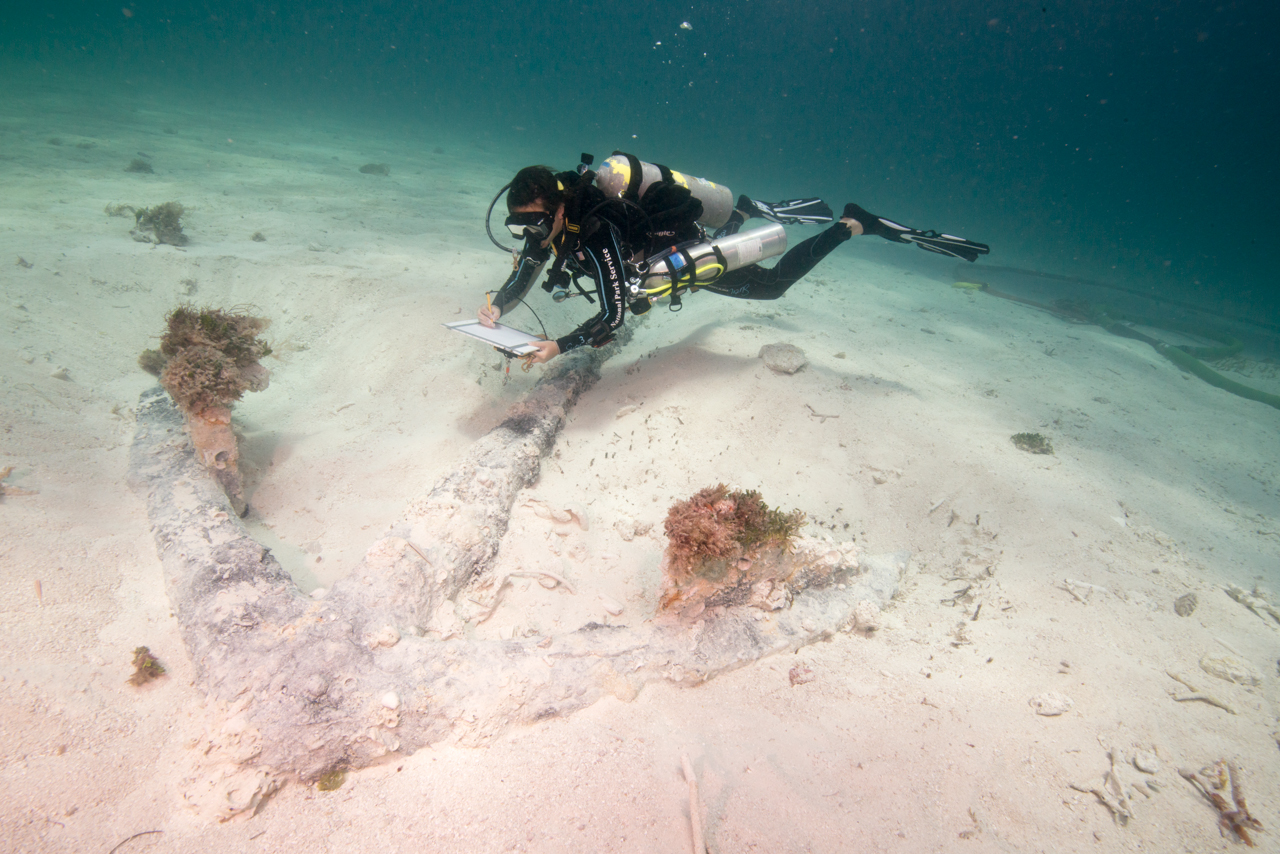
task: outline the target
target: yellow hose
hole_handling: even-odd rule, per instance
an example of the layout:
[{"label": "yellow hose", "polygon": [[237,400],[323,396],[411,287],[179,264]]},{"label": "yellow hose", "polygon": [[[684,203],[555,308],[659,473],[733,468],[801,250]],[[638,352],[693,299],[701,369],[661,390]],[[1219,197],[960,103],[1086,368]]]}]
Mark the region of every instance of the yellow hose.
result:
[{"label": "yellow hose", "polygon": [[[725,273],[723,265],[713,262],[704,266],[695,268],[694,281],[688,287],[694,288],[711,283]],[[667,296],[672,288],[672,282],[668,281],[658,287],[651,289],[645,289],[644,293],[651,299]],[[712,270],[716,271],[711,276],[703,276],[706,272]]]}]

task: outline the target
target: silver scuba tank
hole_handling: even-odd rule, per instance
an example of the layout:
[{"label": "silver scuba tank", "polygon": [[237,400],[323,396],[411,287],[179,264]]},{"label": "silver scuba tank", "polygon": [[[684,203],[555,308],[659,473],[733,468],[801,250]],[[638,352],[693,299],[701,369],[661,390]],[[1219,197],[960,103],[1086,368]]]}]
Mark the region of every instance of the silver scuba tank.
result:
[{"label": "silver scuba tank", "polygon": [[725,273],[782,254],[787,249],[787,235],[784,227],[777,223],[769,223],[761,227],[683,247],[676,247],[654,256],[645,262],[639,280],[631,285],[631,298],[661,298],[670,294],[673,284],[677,290],[710,284]]},{"label": "silver scuba tank", "polygon": [[[609,196],[620,197],[634,184],[635,198],[640,199],[651,184],[663,180],[667,171],[675,183],[685,187],[703,203],[703,213],[697,222],[704,227],[713,230],[723,226],[728,220],[734,209],[734,196],[728,188],[702,178],[687,175],[619,153],[615,154],[602,162],[596,174],[596,185]],[[633,165],[639,165],[640,173],[637,184]]]}]

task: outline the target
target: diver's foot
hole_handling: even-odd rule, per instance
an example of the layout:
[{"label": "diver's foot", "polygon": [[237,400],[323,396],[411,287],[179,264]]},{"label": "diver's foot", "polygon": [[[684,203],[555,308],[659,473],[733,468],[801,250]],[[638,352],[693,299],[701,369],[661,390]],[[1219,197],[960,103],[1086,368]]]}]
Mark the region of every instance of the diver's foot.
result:
[{"label": "diver's foot", "polygon": [[739,231],[743,224],[750,218],[751,214],[740,209],[735,209],[730,215],[727,221],[714,233],[713,237],[717,239],[735,234]]},{"label": "diver's foot", "polygon": [[860,234],[875,235],[896,242],[906,242],[901,235],[905,232],[911,232],[909,228],[877,216],[867,211],[856,204],[851,202],[845,205],[841,222],[853,221],[859,224],[861,230],[853,232],[855,235]]},{"label": "diver's foot", "polygon": [[760,213],[754,202],[748,197],[744,195],[740,195],[735,206],[735,213],[740,214],[744,221],[754,216],[759,216]]}]

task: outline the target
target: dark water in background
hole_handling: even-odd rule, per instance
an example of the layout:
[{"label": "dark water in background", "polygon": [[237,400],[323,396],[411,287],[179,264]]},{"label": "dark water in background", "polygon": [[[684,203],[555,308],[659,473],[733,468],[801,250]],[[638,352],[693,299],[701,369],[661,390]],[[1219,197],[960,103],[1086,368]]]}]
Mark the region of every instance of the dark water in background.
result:
[{"label": "dark water in background", "polygon": [[991,262],[1108,280],[1280,324],[1280,278],[1277,274],[1280,83],[1275,36],[1280,13],[1273,4],[1222,2],[1053,2],[972,4],[894,0],[740,0],[727,4],[576,2],[510,4],[377,2],[341,4],[221,3],[61,3],[0,10],[0,57],[12,67],[38,68],[49,81],[91,78],[184,99],[186,106],[235,104],[306,121],[340,116],[427,139],[440,127],[500,143],[504,170],[540,160],[568,169],[583,149],[602,157],[617,146],[762,198],[820,193],[838,209],[847,200],[919,227],[947,230],[992,244]]}]

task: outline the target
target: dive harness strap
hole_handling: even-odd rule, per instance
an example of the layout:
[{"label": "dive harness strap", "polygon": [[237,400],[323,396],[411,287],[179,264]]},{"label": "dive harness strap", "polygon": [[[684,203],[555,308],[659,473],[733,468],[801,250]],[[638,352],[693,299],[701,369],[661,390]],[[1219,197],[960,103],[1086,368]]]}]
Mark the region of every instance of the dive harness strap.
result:
[{"label": "dive harness strap", "polygon": [[668,268],[671,268],[671,258],[678,258],[682,262],[680,267],[670,271],[671,280],[669,296],[669,311],[678,311],[682,310],[681,293],[682,286],[692,287],[696,282],[696,263],[686,248],[676,248],[667,259]]},{"label": "dive harness strap", "polygon": [[592,293],[581,286],[580,282],[581,274],[565,272],[561,267],[552,267],[542,285],[543,291],[552,294],[554,301],[559,302],[572,294],[567,293],[571,283],[580,296],[585,297],[590,304],[595,304],[595,299]]},{"label": "dive harness strap", "polygon": [[[622,194],[623,198],[636,203],[640,200],[640,191],[643,181],[643,164],[636,155],[616,150],[612,156],[620,156],[627,160],[629,168],[629,175],[627,185]],[[670,168],[660,164],[653,164],[659,171],[662,183],[679,184]]]},{"label": "dive harness strap", "polygon": [[[549,270],[543,288],[549,293],[558,287],[564,289],[568,288],[569,274],[564,270],[570,256],[578,250],[583,240],[596,232],[600,226],[599,220],[589,215],[600,205],[591,206],[604,195],[598,190],[594,193],[580,191],[569,194],[565,201],[564,218],[564,230],[559,247],[552,246],[557,258]],[[562,173],[556,177],[563,183],[568,182],[592,191],[595,173],[588,169],[580,173]],[[588,296],[588,301],[595,302],[580,285],[575,274],[573,281],[579,292]]]},{"label": "dive harness strap", "polygon": [[627,186],[623,192],[622,196],[634,202],[639,200],[639,190],[643,177],[643,168],[639,159],[635,155],[615,150],[612,155],[624,157],[628,161],[629,173]]},{"label": "dive harness strap", "polygon": [[[680,311],[682,307],[681,297],[684,291],[696,292],[699,286],[710,284],[724,273],[728,265],[727,260],[720,248],[713,243],[708,248],[716,259],[719,272],[705,281],[698,280],[697,260],[690,250],[705,244],[704,241],[690,241],[672,247],[637,268],[641,282],[651,276],[666,276],[669,282],[651,290],[642,287],[633,290],[633,294],[647,299],[669,296],[669,311]],[[651,272],[654,265],[661,262],[666,262],[667,271],[662,273]],[[673,264],[672,259],[679,260],[679,264]]]},{"label": "dive harness strap", "polygon": [[609,329],[607,324],[602,317],[587,330],[587,335],[591,346],[598,349],[607,345],[612,342],[614,335]]}]

